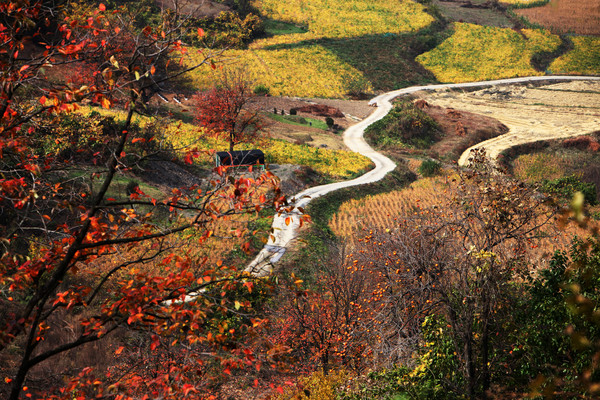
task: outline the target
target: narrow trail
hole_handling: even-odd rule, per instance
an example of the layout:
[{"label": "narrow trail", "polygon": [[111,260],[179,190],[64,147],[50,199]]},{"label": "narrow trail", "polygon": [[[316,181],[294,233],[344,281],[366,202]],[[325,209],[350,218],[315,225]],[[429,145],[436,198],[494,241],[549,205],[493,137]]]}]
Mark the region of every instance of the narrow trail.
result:
[{"label": "narrow trail", "polygon": [[[347,181],[313,187],[296,194],[290,201],[295,206],[291,212],[279,214],[275,216],[272,224],[273,232],[268,242],[251,263],[244,270],[256,276],[264,276],[269,275],[288,247],[295,238],[300,222],[301,212],[297,209],[306,207],[311,200],[339,189],[375,182],[382,179],[397,166],[393,161],[371,148],[363,138],[364,130],[371,124],[384,117],[392,108],[392,99],[419,91],[460,88],[471,88],[540,81],[549,81],[600,80],[600,77],[580,76],[537,76],[533,77],[512,78],[488,81],[453,84],[441,84],[409,87],[386,93],[378,96],[370,101],[377,104],[375,111],[365,119],[347,129],[344,134],[344,142],[350,150],[368,157],[373,161],[376,167],[358,178]],[[470,149],[489,146],[495,149],[499,149],[505,144],[521,144],[510,139],[515,133],[509,133],[480,143],[466,150],[460,158],[459,165],[465,165]],[[551,131],[548,135],[525,138],[521,140],[535,141],[559,137]],[[291,222],[286,225],[285,220],[291,216]],[[494,160],[499,151],[490,155]]]}]

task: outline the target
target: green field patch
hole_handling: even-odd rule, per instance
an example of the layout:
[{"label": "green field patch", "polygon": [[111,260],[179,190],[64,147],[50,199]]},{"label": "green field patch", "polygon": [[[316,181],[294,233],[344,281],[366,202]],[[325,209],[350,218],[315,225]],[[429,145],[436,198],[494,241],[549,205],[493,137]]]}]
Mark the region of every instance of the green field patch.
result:
[{"label": "green field patch", "polygon": [[513,8],[527,8],[540,7],[545,5],[549,3],[549,0],[502,0],[501,2],[509,5]]},{"label": "green field patch", "polygon": [[306,33],[308,31],[302,27],[288,22],[275,20],[266,17],[263,21],[265,33],[269,36],[283,35],[290,34]]},{"label": "green field patch", "polygon": [[268,117],[274,120],[288,124],[308,127],[312,127],[324,130],[328,130],[328,126],[324,121],[308,117],[304,117],[296,115],[280,115],[272,113],[267,113]]}]

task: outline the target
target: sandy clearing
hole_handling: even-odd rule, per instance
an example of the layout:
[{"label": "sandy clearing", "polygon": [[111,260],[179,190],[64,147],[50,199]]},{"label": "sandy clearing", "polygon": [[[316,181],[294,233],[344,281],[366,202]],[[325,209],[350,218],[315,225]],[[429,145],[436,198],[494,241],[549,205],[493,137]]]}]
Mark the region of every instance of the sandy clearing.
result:
[{"label": "sandy clearing", "polygon": [[600,82],[595,81],[587,82],[572,82],[552,84],[539,87],[516,85],[494,87],[470,92],[440,91],[421,93],[422,97],[432,104],[486,115],[495,118],[507,126],[510,130],[507,134],[482,142],[465,151],[459,161],[459,165],[465,165],[470,149],[484,147],[491,159],[495,160],[501,152],[513,146],[536,141],[577,136],[600,130]]}]

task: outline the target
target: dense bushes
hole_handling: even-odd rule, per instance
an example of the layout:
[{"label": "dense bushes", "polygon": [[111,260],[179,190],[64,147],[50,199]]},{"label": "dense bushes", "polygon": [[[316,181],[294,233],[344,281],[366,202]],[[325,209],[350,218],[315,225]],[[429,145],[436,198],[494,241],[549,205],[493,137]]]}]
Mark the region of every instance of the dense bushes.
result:
[{"label": "dense bushes", "polygon": [[433,160],[426,160],[421,163],[421,164],[418,169],[418,171],[422,176],[427,177],[431,177],[439,174],[441,170],[441,163],[437,161]]},{"label": "dense bushes", "polygon": [[[494,339],[499,344],[489,358],[494,361],[490,364],[494,385],[491,394],[496,398],[510,398],[536,393],[545,393],[544,398],[563,397],[570,393],[569,398],[593,398],[600,376],[600,370],[594,367],[594,362],[600,355],[600,324],[597,317],[597,306],[600,299],[600,245],[596,238],[586,241],[575,239],[569,255],[557,251],[548,267],[518,283],[512,283],[512,295],[502,313],[501,327],[504,334]],[[341,396],[344,400],[369,399],[464,399],[466,393],[456,389],[466,385],[461,374],[457,351],[463,344],[456,341],[446,317],[440,314],[426,317],[421,328],[421,341],[415,356],[415,366],[401,366],[369,374],[369,382]]]},{"label": "dense bushes", "polygon": [[256,95],[263,96],[267,96],[270,94],[270,90],[268,86],[261,84],[259,84],[254,87],[253,92]]},{"label": "dense bushes", "polygon": [[570,175],[552,180],[543,180],[541,188],[543,191],[558,197],[562,200],[571,200],[575,192],[582,192],[586,201],[589,205],[593,205],[597,204],[596,184],[583,182],[575,175]]},{"label": "dense bushes", "polygon": [[405,99],[398,102],[395,106],[384,118],[369,126],[365,132],[368,139],[378,147],[399,147],[410,146],[418,148],[427,148],[439,139],[441,132],[437,123],[423,111],[417,108],[410,100]]}]

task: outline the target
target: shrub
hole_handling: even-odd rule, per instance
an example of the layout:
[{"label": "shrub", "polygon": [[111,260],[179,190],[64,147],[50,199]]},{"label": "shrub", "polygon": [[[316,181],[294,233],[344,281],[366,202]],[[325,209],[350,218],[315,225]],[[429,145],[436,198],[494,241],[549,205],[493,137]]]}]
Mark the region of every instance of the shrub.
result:
[{"label": "shrub", "polygon": [[567,139],[562,142],[563,147],[568,148],[572,147],[581,150],[585,150],[598,151],[599,147],[597,140],[589,136],[580,136],[568,139]]},{"label": "shrub", "polygon": [[[230,48],[243,49],[256,37],[264,33],[264,28],[260,17],[254,14],[250,13],[243,17],[238,13],[234,11],[224,11],[213,18],[206,17],[197,19],[190,19],[189,24],[195,28],[202,28],[206,33],[204,37],[200,38],[193,34],[187,35],[186,40],[192,45],[201,47],[208,46],[214,48]],[[194,33],[196,29],[191,29]]]},{"label": "shrub", "polygon": [[545,179],[555,179],[564,174],[564,162],[553,155],[541,152],[530,154],[523,154],[517,157],[513,163],[513,173],[517,178],[530,183],[542,182]]},{"label": "shrub", "polygon": [[350,97],[354,99],[365,99],[369,97],[368,94],[371,90],[370,84],[364,77],[360,76],[354,77],[348,77],[345,84],[346,94]]},{"label": "shrub", "polygon": [[344,371],[333,371],[326,375],[320,372],[314,372],[308,376],[300,378],[297,386],[287,388],[284,392],[279,395],[274,397],[275,400],[292,399],[296,399],[305,400],[309,399],[314,400],[324,400],[335,399],[340,389],[348,379],[348,374]]},{"label": "shrub", "polygon": [[423,111],[419,109],[409,100],[405,99],[397,103],[394,108],[384,118],[369,126],[366,130],[367,137],[376,145],[381,147],[410,145],[419,148],[428,148],[439,139],[440,133],[439,125]]},{"label": "shrub", "polygon": [[297,115],[297,110],[295,108],[291,108],[289,114],[292,115]]},{"label": "shrub", "polygon": [[600,296],[600,246],[596,239],[582,240],[575,238],[569,253],[556,252],[547,268],[541,270],[533,280],[525,285],[527,291],[521,303],[515,306],[513,316],[518,327],[512,352],[505,359],[510,365],[513,377],[524,386],[530,383],[532,377],[542,375],[550,382],[558,382],[560,389],[580,390],[573,387],[586,370],[596,382],[600,377],[597,369],[590,370],[591,361],[599,354],[593,355],[600,335],[600,330],[596,319],[590,319],[585,310],[595,312]]},{"label": "shrub", "polygon": [[325,121],[329,129],[330,129],[334,126],[334,122],[333,118],[329,117],[326,117]]},{"label": "shrub", "polygon": [[430,177],[435,176],[439,174],[441,170],[441,163],[435,160],[426,160],[421,163],[421,164],[418,169],[418,171],[422,176],[426,177]]},{"label": "shrub", "polygon": [[257,95],[264,96],[268,96],[270,93],[270,88],[263,84],[258,84],[258,85],[254,87],[253,93]]},{"label": "shrub", "polygon": [[590,205],[595,205],[597,202],[596,184],[583,182],[575,175],[571,175],[553,180],[545,180],[542,184],[542,191],[555,195],[564,200],[569,201],[573,196],[578,191],[583,193],[586,202]]},{"label": "shrub", "polygon": [[125,193],[128,197],[135,193],[136,193],[139,188],[139,183],[135,180],[129,180],[125,189]]},{"label": "shrub", "polygon": [[290,115],[285,118],[286,120],[294,122],[305,125],[307,125],[310,123],[304,117],[295,115]]}]

